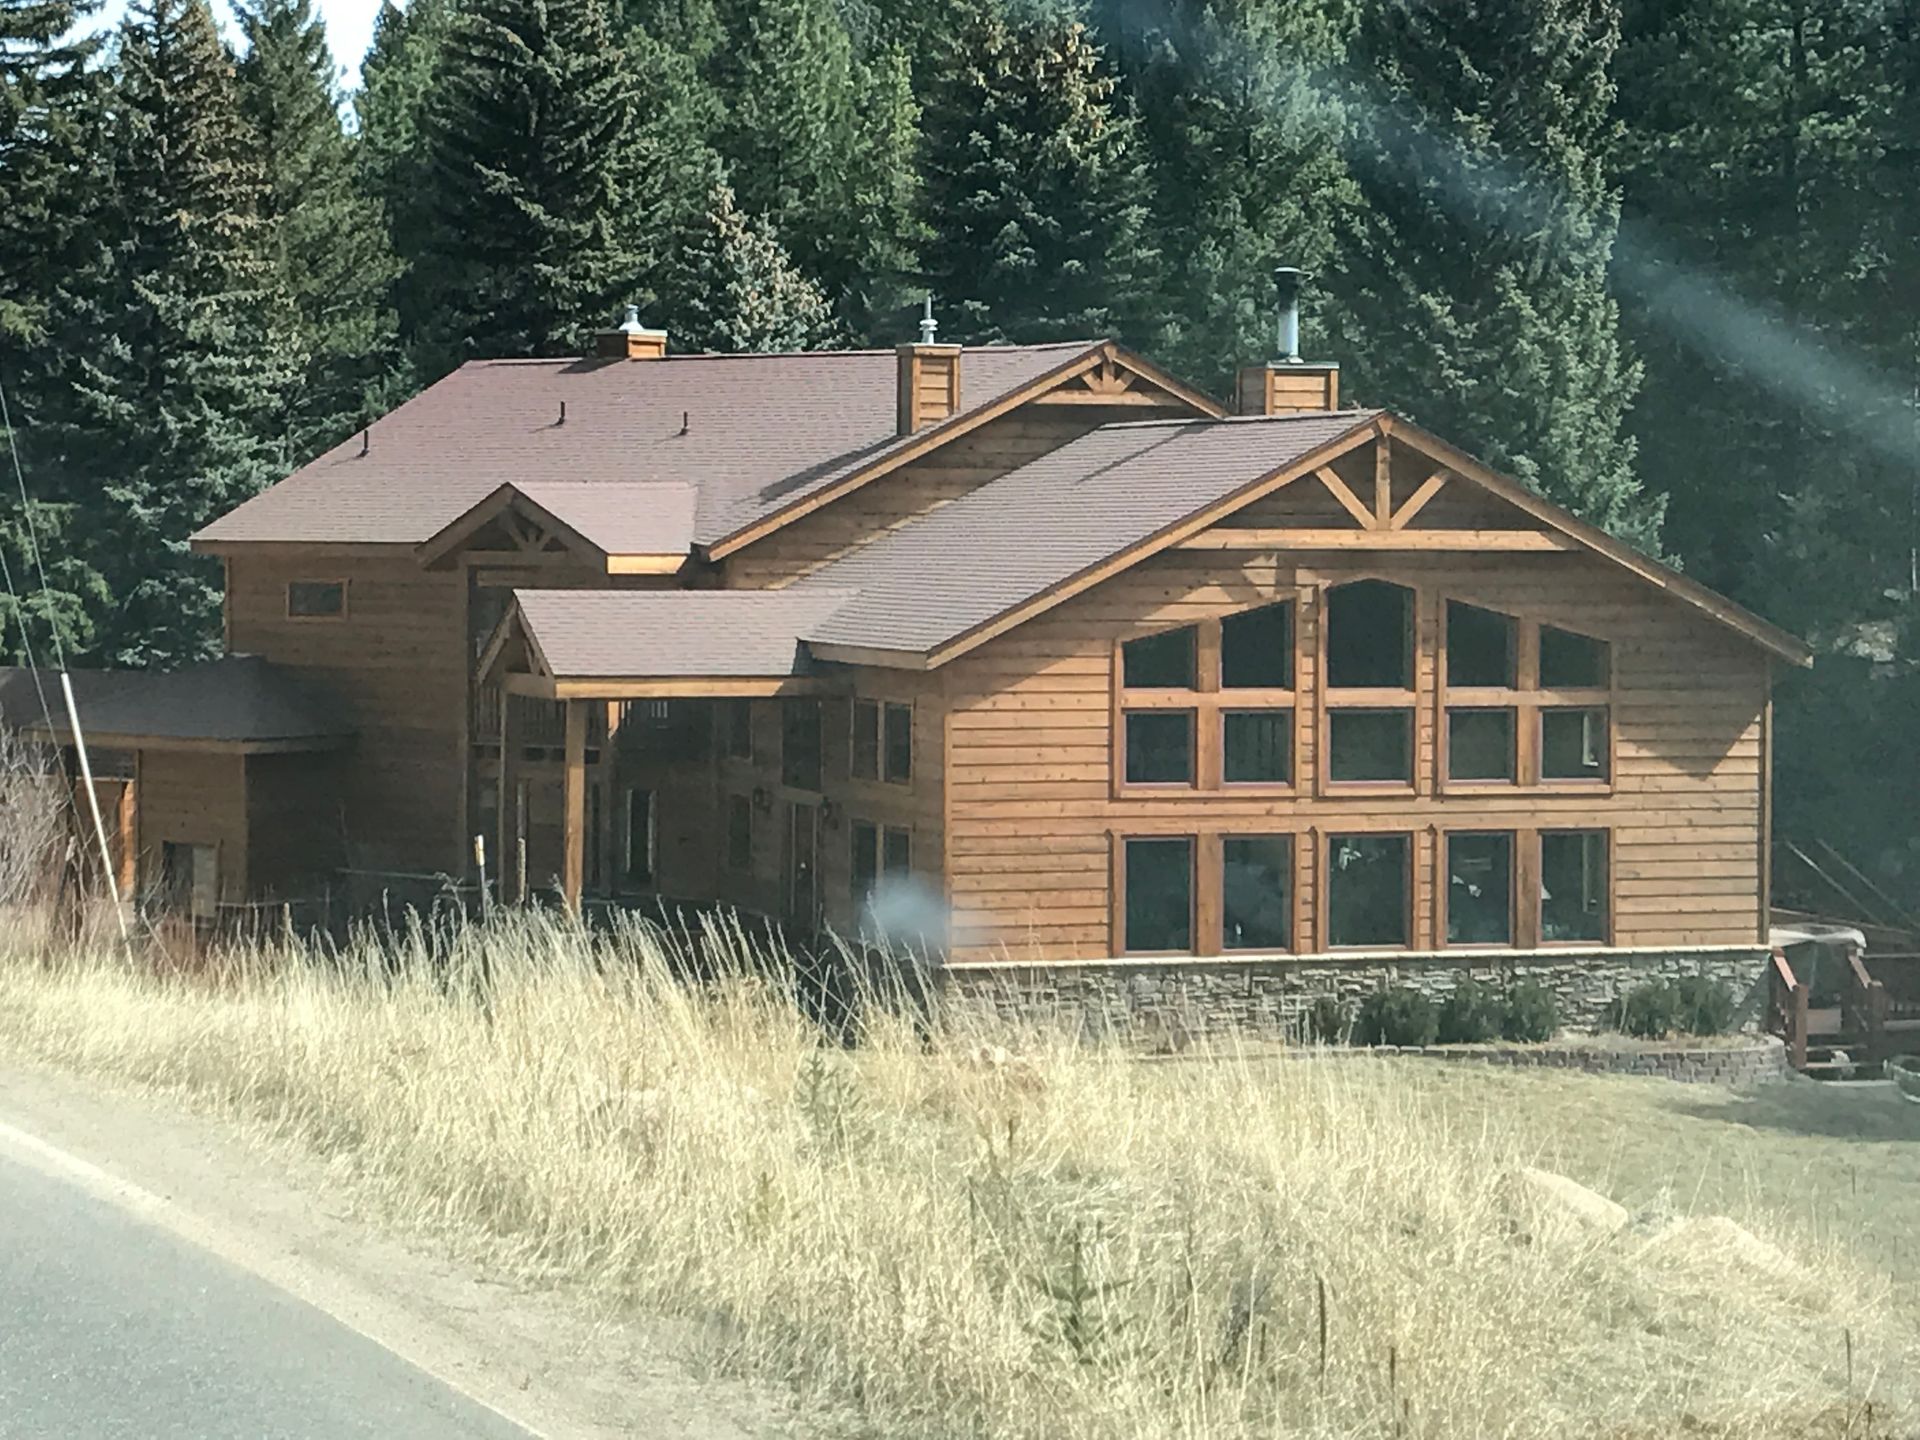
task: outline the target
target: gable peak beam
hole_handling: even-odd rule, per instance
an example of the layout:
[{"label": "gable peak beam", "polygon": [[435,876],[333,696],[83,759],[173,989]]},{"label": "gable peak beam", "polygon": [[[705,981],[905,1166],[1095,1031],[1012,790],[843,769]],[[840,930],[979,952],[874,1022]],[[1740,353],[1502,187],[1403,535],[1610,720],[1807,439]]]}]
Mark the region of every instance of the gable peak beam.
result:
[{"label": "gable peak beam", "polygon": [[1357,496],[1342,477],[1328,464],[1314,469],[1314,475],[1342,507],[1348,511],[1363,529],[1374,529],[1383,528],[1372,509]]},{"label": "gable peak beam", "polygon": [[1409,523],[1446,485],[1453,473],[1443,468],[1436,471],[1420,484],[1403,505],[1391,514],[1389,529],[1405,529]]},{"label": "gable peak beam", "polygon": [[1374,481],[1373,508],[1376,528],[1390,528],[1392,517],[1391,473],[1392,461],[1392,440],[1384,430],[1374,444]]}]

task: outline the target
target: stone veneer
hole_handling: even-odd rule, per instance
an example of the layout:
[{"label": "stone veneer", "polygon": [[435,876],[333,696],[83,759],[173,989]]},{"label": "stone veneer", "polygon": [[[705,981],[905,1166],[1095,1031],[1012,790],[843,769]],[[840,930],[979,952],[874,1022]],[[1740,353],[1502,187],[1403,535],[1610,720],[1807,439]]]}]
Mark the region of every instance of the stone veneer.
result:
[{"label": "stone veneer", "polygon": [[1611,1001],[1644,981],[1705,974],[1727,982],[1736,1000],[1739,1029],[1755,1030],[1764,1011],[1769,950],[1753,947],[1382,953],[1176,960],[1008,961],[947,965],[937,973],[944,1004],[979,1010],[1014,1023],[1066,1023],[1090,1035],[1152,1031],[1297,1033],[1315,999],[1329,995],[1352,1007],[1374,990],[1396,986],[1416,988],[1438,1001],[1463,977],[1503,986],[1521,979],[1534,979],[1557,995],[1563,1027],[1600,1029]]}]

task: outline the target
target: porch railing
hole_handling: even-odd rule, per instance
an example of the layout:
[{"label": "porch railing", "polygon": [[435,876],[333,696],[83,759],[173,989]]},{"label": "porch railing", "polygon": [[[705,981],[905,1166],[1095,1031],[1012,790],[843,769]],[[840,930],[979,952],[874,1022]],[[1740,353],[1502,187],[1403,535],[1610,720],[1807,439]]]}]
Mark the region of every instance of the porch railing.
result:
[{"label": "porch railing", "polygon": [[1783,951],[1776,949],[1772,955],[1769,992],[1769,1028],[1784,1040],[1789,1063],[1795,1071],[1804,1071],[1807,1065],[1809,992],[1807,984],[1796,977]]}]

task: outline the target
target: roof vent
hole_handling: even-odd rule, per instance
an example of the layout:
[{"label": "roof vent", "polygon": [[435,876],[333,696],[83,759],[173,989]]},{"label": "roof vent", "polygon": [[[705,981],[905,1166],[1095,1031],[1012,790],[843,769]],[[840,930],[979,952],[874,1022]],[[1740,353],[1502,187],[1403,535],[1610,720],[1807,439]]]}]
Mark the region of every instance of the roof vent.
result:
[{"label": "roof vent", "polygon": [[920,338],[918,342],[897,347],[897,400],[898,434],[906,435],[949,418],[960,410],[961,346],[935,344],[938,323],[933,316],[933,300],[930,294],[924,300],[922,317],[918,323]]},{"label": "roof vent", "polygon": [[668,334],[663,330],[649,329],[641,323],[638,305],[627,304],[623,322],[615,328],[599,332],[595,335],[595,353],[600,359],[619,360],[643,360],[664,358],[667,353]]},{"label": "roof vent", "polygon": [[1283,265],[1272,272],[1278,305],[1277,336],[1278,357],[1262,365],[1244,366],[1239,373],[1237,388],[1238,408],[1241,414],[1272,415],[1328,411],[1339,409],[1339,366],[1333,362],[1303,362],[1299,352],[1299,303],[1307,272]]}]

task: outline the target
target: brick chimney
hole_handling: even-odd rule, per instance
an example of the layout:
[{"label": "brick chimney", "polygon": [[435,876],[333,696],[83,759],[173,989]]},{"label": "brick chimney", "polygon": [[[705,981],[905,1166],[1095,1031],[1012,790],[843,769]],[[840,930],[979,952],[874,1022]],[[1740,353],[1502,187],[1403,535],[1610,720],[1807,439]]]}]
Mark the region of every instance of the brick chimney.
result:
[{"label": "brick chimney", "polygon": [[1291,267],[1279,267],[1273,272],[1279,301],[1278,358],[1261,365],[1245,366],[1239,371],[1236,389],[1237,410],[1244,415],[1276,415],[1335,410],[1339,408],[1339,366],[1333,362],[1305,362],[1299,356],[1299,297],[1305,273]]},{"label": "brick chimney", "polygon": [[926,297],[918,342],[897,346],[897,402],[898,432],[904,436],[948,418],[960,409],[961,346],[934,343],[938,326],[932,315],[932,297]]},{"label": "brick chimney", "polygon": [[667,332],[644,327],[640,321],[638,305],[628,304],[624,320],[617,328],[597,332],[595,336],[595,353],[598,358],[609,360],[647,360],[664,358],[667,353]]}]

